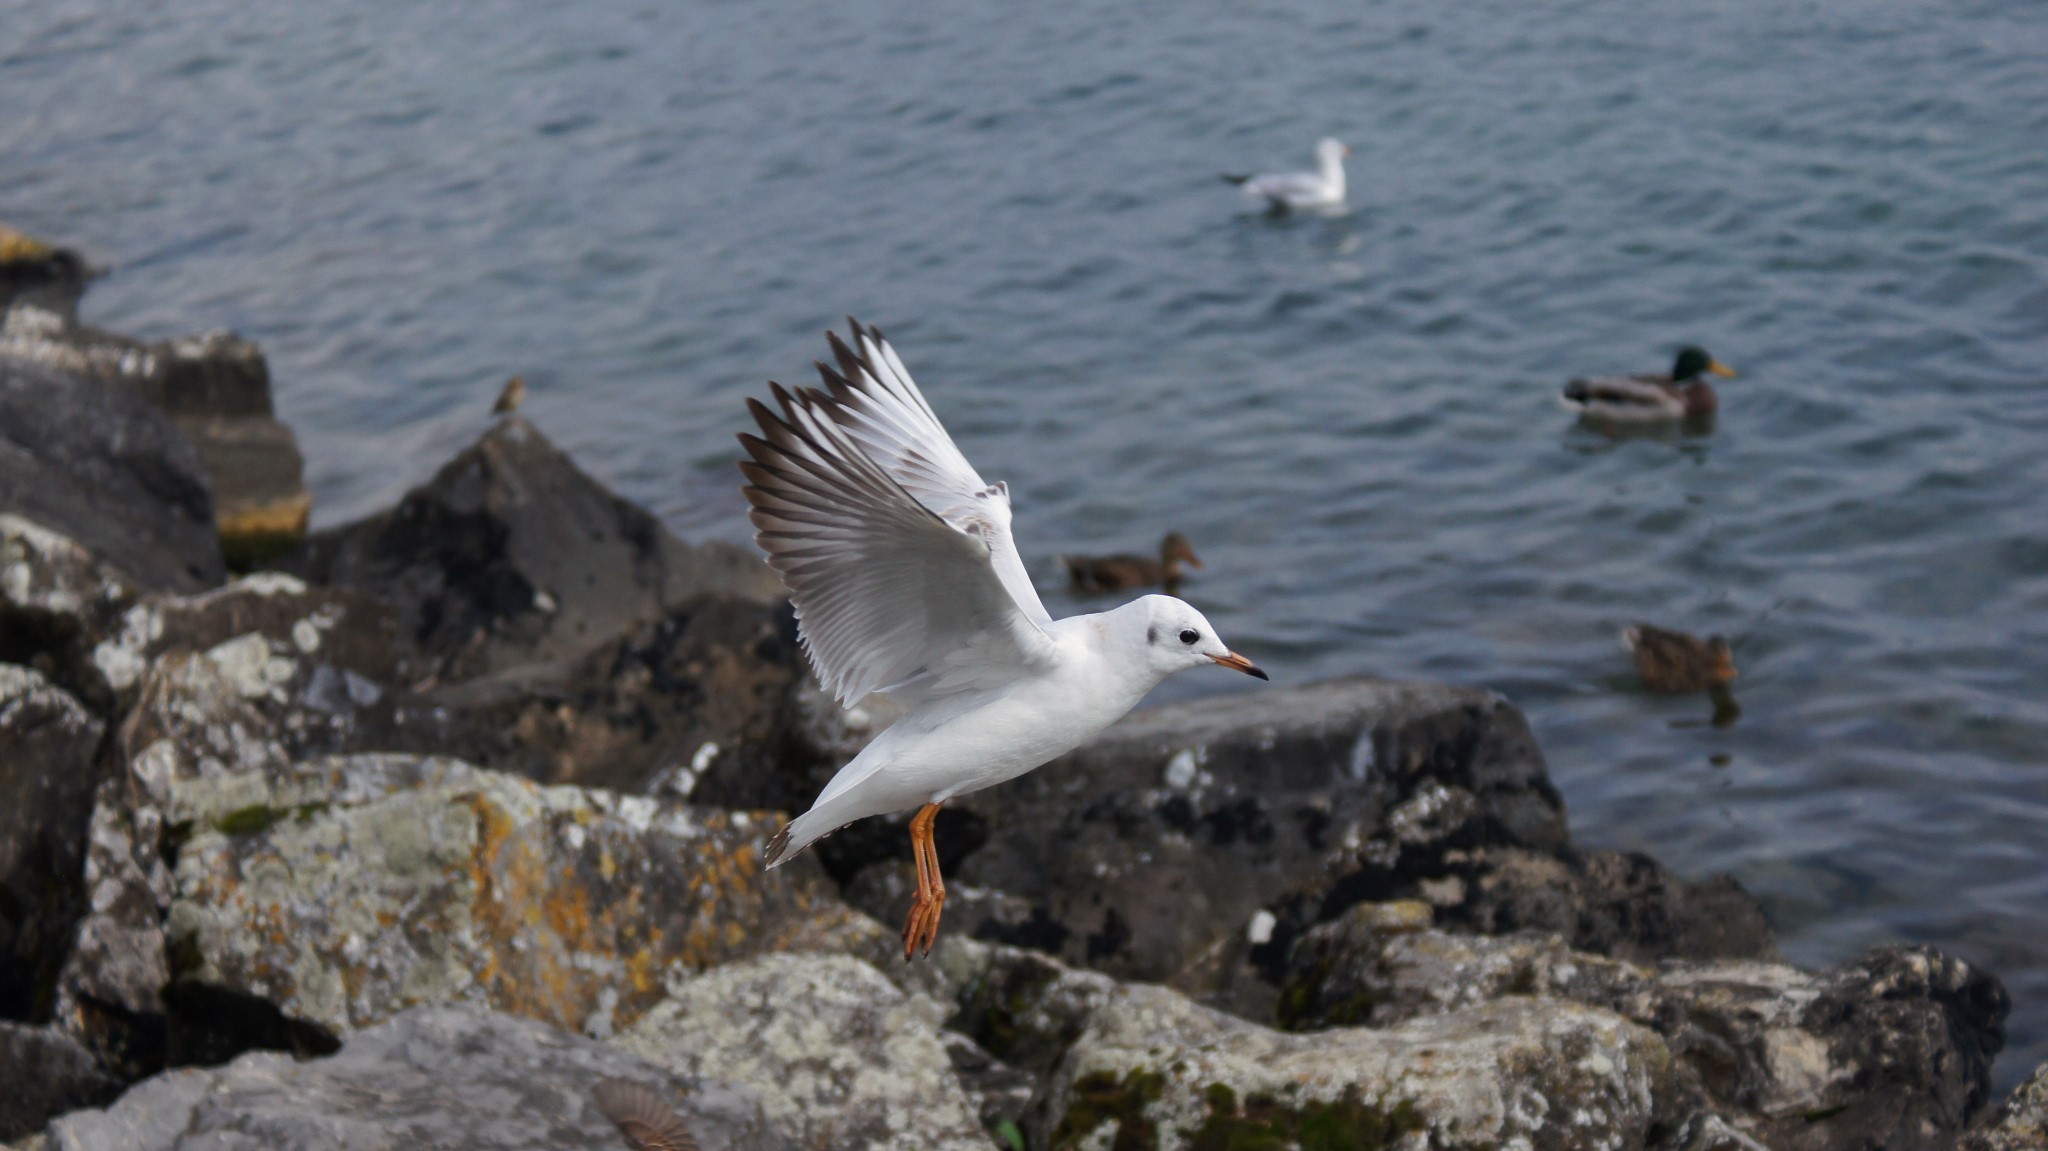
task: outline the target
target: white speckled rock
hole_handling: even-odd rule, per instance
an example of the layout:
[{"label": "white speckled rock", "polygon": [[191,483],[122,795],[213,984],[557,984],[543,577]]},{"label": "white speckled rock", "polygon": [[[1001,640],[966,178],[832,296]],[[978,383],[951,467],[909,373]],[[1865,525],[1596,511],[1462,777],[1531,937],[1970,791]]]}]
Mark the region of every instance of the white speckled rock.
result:
[{"label": "white speckled rock", "polygon": [[770,1135],[752,1094],[713,1080],[671,1076],[620,1051],[522,1019],[449,1009],[420,1009],[356,1035],[333,1057],[303,1062],[272,1052],[248,1053],[221,1068],[174,1070],[141,1083],[107,1109],[76,1112],[52,1123],[45,1151],[393,1151],[403,1147],[448,1151],[617,1151],[624,1142],[593,1100],[592,1089],[601,1078],[621,1078],[651,1086],[666,1099],[705,1148],[735,1151],[773,1151],[784,1145]]},{"label": "white speckled rock", "polygon": [[1037,1133],[1042,1145],[1062,1151],[1141,1147],[1170,1151],[1201,1146],[1502,1148],[1613,1151],[1644,1147],[1672,1107],[1671,1056],[1660,1037],[1611,1013],[1572,1004],[1527,1000],[1500,1002],[1407,1023],[1387,1030],[1345,1029],[1300,1036],[1282,1033],[1204,1008],[1165,988],[1131,985],[1120,988],[1099,1008],[1061,1066]]},{"label": "white speckled rock", "polygon": [[552,788],[453,761],[411,756],[355,756],[295,765],[268,773],[183,780],[174,785],[164,805],[193,828],[178,856],[175,899],[166,922],[177,975],[195,985],[264,999],[293,1019],[339,1034],[375,1024],[410,1006],[460,1002],[489,1007],[602,1037],[631,1022],[663,995],[664,982],[716,963],[793,944],[831,946],[851,923],[861,939],[877,930],[837,901],[813,864],[763,873],[757,847],[772,816],[698,808],[565,786]]},{"label": "white speckled rock", "polygon": [[950,1008],[931,999],[903,992],[866,962],[840,955],[784,954],[761,957],[711,970],[686,982],[614,1042],[620,1047],[681,1073],[713,1075],[756,1091],[771,1122],[796,1145],[818,1151],[986,1151],[991,1144],[954,1072],[937,1030]]}]

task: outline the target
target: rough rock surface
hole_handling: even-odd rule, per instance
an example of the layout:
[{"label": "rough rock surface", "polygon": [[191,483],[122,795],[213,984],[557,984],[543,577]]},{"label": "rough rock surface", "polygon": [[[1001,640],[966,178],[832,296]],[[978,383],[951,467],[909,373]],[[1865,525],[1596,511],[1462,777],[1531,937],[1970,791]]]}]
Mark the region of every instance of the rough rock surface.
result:
[{"label": "rough rock surface", "polygon": [[481,733],[494,733],[473,752],[481,764],[542,780],[639,792],[742,808],[788,807],[787,790],[772,786],[789,751],[790,692],[802,674],[799,655],[781,623],[782,609],[722,594],[691,599],[655,621],[642,623],[575,662],[525,667],[441,688],[430,696]]},{"label": "rough rock surface", "polygon": [[258,346],[223,330],[152,343],[77,324],[59,313],[16,307],[0,330],[0,356],[41,364],[96,381],[139,398],[166,415],[195,446],[211,482],[216,526],[225,552],[237,567],[255,563],[288,549],[304,536],[312,500],[303,482],[303,460],[291,429],[275,417],[267,362]]},{"label": "rough rock surface", "polygon": [[1386,1027],[1510,998],[1563,999],[1612,1010],[1664,1035],[1686,1080],[1749,1135],[1780,1151],[1845,1147],[1930,1148],[1946,1146],[1988,1102],[1991,1060],[2002,1044],[2006,997],[1997,979],[1928,948],[1883,947],[1828,971],[1808,973],[1778,962],[1667,960],[1653,967],[1573,951],[1558,936],[1530,933],[1504,937],[1453,935],[1429,928],[1426,908],[1398,905],[1362,905],[1298,941],[1281,1001],[1283,1022],[1296,1029],[1360,1025]]},{"label": "rough rock surface", "polygon": [[990,1141],[957,1077],[938,1028],[948,1010],[941,1003],[902,991],[866,962],[840,955],[784,954],[764,956],[712,970],[685,982],[615,1042],[620,1047],[680,1073],[715,1075],[757,1092],[769,1118],[794,1146],[822,1151],[957,1149],[987,1151]]},{"label": "rough rock surface", "polygon": [[1957,1143],[1957,1151],[2048,1151],[2048,1064],[2044,1064],[2014,1091],[1987,1123],[1968,1134]]},{"label": "rough rock surface", "polygon": [[276,1053],[247,1053],[225,1067],[171,1071],[136,1086],[106,1111],[78,1111],[51,1124],[47,1151],[386,1151],[396,1148],[434,1148],[440,1151],[616,1151],[627,1144],[593,1099],[595,1084],[610,1077],[644,1084],[659,1091],[706,1149],[777,1151],[786,1145],[768,1133],[758,1102],[746,1091],[709,1079],[672,1075],[611,1047],[524,1020],[452,1009],[420,1009],[355,1035],[332,1057],[300,1062]]},{"label": "rough rock surface", "polygon": [[70,538],[14,515],[0,513],[0,661],[29,666],[74,695],[95,712],[111,712],[115,703],[91,657],[100,636],[112,631],[121,612],[135,599],[135,583],[129,576],[97,558]]},{"label": "rough rock surface", "polygon": [[179,850],[168,927],[174,979],[275,1004],[285,1017],[339,1034],[374,1024],[410,1006],[459,1002],[485,1006],[600,1036],[631,1023],[664,995],[665,981],[738,957],[862,929],[814,867],[761,871],[757,848],[773,816],[692,808],[568,787],[551,788],[452,761],[391,756],[341,758],[294,765],[280,772],[184,781],[172,787],[165,821],[192,829]]},{"label": "rough rock surface", "polygon": [[0,1021],[0,1091],[0,1140],[8,1140],[39,1131],[56,1115],[107,1102],[118,1092],[119,1085],[101,1072],[92,1056],[83,1047],[53,1030]]},{"label": "rough rock surface", "polygon": [[50,1015],[57,976],[79,913],[86,836],[96,782],[96,757],[105,727],[71,696],[28,668],[0,663],[0,1018],[47,1019]]},{"label": "rough rock surface", "polygon": [[214,531],[214,505],[205,470],[196,450],[166,417],[139,399],[97,381],[0,354],[0,513],[11,513],[71,539],[153,591],[193,591],[218,583],[225,573]]},{"label": "rough rock surface", "polygon": [[1203,1007],[1168,989],[1131,984],[1118,989],[1094,1015],[1062,1064],[1038,1131],[1044,1148],[1180,1149],[1241,1146],[1619,1149],[1652,1146],[1666,1130],[1673,1096],[1669,1052],[1657,1034],[1607,1012],[1558,1001],[1505,1001],[1414,1020],[1385,1030],[1346,1029],[1305,1036],[1280,1033]]},{"label": "rough rock surface", "polygon": [[[942,864],[961,882],[1008,894],[1030,908],[988,900],[982,918],[948,909],[948,929],[1039,948],[1124,978],[1165,981],[1248,1017],[1268,1017],[1289,944],[1301,930],[1365,899],[1425,896],[1456,920],[1561,919],[1578,942],[1623,954],[1773,954],[1767,927],[1753,902],[1730,883],[1689,886],[1642,857],[1576,854],[1570,847],[1564,810],[1522,714],[1495,694],[1454,687],[1357,679],[1138,712],[1072,754],[1014,782],[954,802],[940,816],[937,837]],[[908,836],[886,819],[856,826],[821,844],[820,855],[870,913],[887,922],[902,915]]]},{"label": "rough rock surface", "polygon": [[766,602],[780,594],[771,571],[749,551],[716,542],[693,547],[675,538],[649,514],[598,485],[522,417],[506,417],[389,512],[312,536],[289,566],[313,582],[367,591],[396,608],[405,634],[431,662],[440,681],[457,682],[526,665],[577,660],[598,646],[698,595],[720,592]]}]

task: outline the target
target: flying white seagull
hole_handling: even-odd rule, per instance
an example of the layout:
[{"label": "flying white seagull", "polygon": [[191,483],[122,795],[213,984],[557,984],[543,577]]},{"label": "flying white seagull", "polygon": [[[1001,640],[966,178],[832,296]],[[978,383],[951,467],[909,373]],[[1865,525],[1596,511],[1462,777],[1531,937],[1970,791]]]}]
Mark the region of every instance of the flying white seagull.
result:
[{"label": "flying white seagull", "polygon": [[1265,672],[1224,644],[1200,612],[1173,596],[1146,595],[1112,611],[1053,620],[1040,602],[1012,539],[1007,484],[987,484],[958,449],[881,333],[852,321],[852,346],[827,333],[838,367],[817,364],[827,390],[771,388],[781,411],[747,401],[763,436],[739,435],[751,459],[740,462],[758,543],[790,591],[804,647],[822,683],[846,706],[880,690],[906,706],[907,711],[834,776],[808,811],[778,832],[766,846],[766,864],[777,867],[826,834],[865,817],[918,807],[910,825],[918,888],[903,931],[906,958],[931,951],[946,894],[933,843],[933,820],[946,801],[1015,778],[1082,744],[1128,711],[1173,672],[1215,664],[1266,679]]},{"label": "flying white seagull", "polygon": [[1347,184],[1343,159],[1352,152],[1350,148],[1334,138],[1324,138],[1317,145],[1318,171],[1247,176],[1225,174],[1222,179],[1240,185],[1246,198],[1264,201],[1270,210],[1277,212],[1342,207],[1346,202]]}]

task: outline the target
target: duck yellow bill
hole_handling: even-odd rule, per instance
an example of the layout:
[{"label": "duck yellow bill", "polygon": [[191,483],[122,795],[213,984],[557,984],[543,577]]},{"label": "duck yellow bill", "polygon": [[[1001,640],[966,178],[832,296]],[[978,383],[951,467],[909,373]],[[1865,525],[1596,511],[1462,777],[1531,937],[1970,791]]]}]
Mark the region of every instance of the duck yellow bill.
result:
[{"label": "duck yellow bill", "polygon": [[1737,377],[1737,372],[1716,360],[1710,360],[1707,370],[1713,374],[1725,378],[1733,378]]},{"label": "duck yellow bill", "polygon": [[1219,657],[1213,656],[1209,657],[1218,665],[1236,670],[1263,680],[1270,680],[1269,675],[1248,659],[1233,652],[1225,656]]}]

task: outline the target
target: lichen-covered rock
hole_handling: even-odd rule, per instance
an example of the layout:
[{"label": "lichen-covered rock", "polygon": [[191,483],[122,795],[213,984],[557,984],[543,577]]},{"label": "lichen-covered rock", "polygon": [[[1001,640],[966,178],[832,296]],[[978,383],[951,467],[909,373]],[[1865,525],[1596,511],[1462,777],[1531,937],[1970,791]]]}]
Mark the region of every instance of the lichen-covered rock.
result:
[{"label": "lichen-covered rock", "polygon": [[112,709],[114,702],[90,656],[94,645],[135,598],[135,581],[67,537],[13,514],[0,514],[0,661],[28,665],[75,696],[90,709],[103,715]]},{"label": "lichen-covered rock", "polygon": [[1986,1123],[1968,1133],[1956,1145],[1957,1151],[2048,1151],[2048,1064],[2044,1064],[2016,1089]]},{"label": "lichen-covered rock", "polygon": [[258,345],[221,330],[152,343],[74,323],[75,317],[26,307],[15,309],[0,328],[0,355],[49,367],[98,382],[139,398],[167,416],[195,447],[206,469],[214,497],[215,526],[224,552],[235,567],[248,567],[290,549],[304,536],[312,501],[303,479],[303,459],[290,428],[275,418],[267,363]]},{"label": "lichen-covered rock", "polygon": [[175,979],[274,1003],[286,1017],[340,1033],[375,1024],[413,1005],[471,1003],[602,1036],[639,1018],[678,976],[750,954],[832,939],[858,917],[832,897],[822,875],[801,865],[763,873],[757,847],[776,821],[771,814],[698,809],[570,787],[551,787],[446,760],[371,755],[295,764],[282,771],[179,781],[164,809],[166,821],[191,828],[179,851],[168,928]]},{"label": "lichen-covered rock", "polygon": [[[100,382],[6,355],[0,355],[0,513],[10,513],[69,539],[131,577],[143,590],[190,592],[217,584],[225,573],[214,529],[214,503],[203,463],[195,449],[168,418],[138,398]],[[7,314],[10,329],[35,309],[16,308]]]},{"label": "lichen-covered rock", "polygon": [[86,836],[98,771],[96,757],[105,727],[75,699],[31,669],[0,663],[0,1018],[47,1019],[51,1013],[57,976],[80,911]]},{"label": "lichen-covered rock", "polygon": [[794,1146],[817,1151],[936,1151],[986,1151],[991,1143],[958,1079],[938,1029],[948,1009],[936,1001],[904,992],[867,963],[840,955],[785,954],[764,956],[714,969],[687,981],[615,1041],[618,1046],[677,1072],[718,1076],[757,1092],[770,1120]]},{"label": "lichen-covered rock", "polygon": [[1673,1096],[1669,1052],[1658,1035],[1607,1012],[1559,1001],[1504,1001],[1415,1020],[1385,1030],[1345,1029],[1306,1035],[1283,1034],[1203,1007],[1168,989],[1128,984],[1098,1009],[1062,1064],[1034,1135],[1037,1147],[1054,1149],[1181,1149],[1243,1146],[1618,1149],[1652,1146],[1664,1136]]},{"label": "lichen-covered rock", "polygon": [[613,1078],[646,1085],[664,1098],[706,1149],[778,1151],[786,1145],[769,1133],[758,1103],[747,1090],[708,1077],[678,1076],[605,1045],[517,1018],[450,1009],[419,1009],[352,1036],[336,1055],[300,1063],[277,1053],[251,1052],[224,1067],[171,1071],[138,1085],[104,1111],[82,1111],[55,1121],[45,1151],[386,1151],[396,1148],[434,1148],[438,1151],[616,1151],[625,1143],[593,1097],[598,1082]]},{"label": "lichen-covered rock", "polygon": [[312,582],[351,588],[382,598],[398,611],[404,634],[430,662],[441,682],[468,680],[522,666],[577,659],[622,633],[699,595],[721,592],[766,603],[780,594],[771,571],[748,550],[715,542],[693,547],[675,538],[652,515],[613,494],[587,475],[525,419],[507,416],[391,511],[313,535],[289,565]]},{"label": "lichen-covered rock", "polygon": [[105,1103],[118,1091],[117,1083],[103,1074],[88,1051],[54,1029],[0,1021],[0,1098],[0,1140],[9,1140],[40,1131],[51,1118],[73,1110]]},{"label": "lichen-covered rock", "polygon": [[1718,1114],[1778,1151],[1856,1146],[1944,1147],[1986,1105],[1991,1060],[2001,1044],[2005,997],[1995,978],[1928,948],[1883,948],[1827,972],[1807,973],[1781,963],[1667,960],[1652,967],[1573,950],[1555,935],[1528,933],[1503,938],[1445,934],[1383,905],[1360,905],[1339,920],[1312,930],[1297,943],[1281,1001],[1283,1022],[1296,1029],[1360,1025],[1384,1027],[1511,998],[1563,999],[1612,1010],[1664,1035],[1682,1076]]}]

